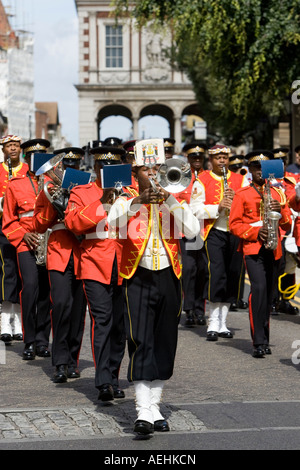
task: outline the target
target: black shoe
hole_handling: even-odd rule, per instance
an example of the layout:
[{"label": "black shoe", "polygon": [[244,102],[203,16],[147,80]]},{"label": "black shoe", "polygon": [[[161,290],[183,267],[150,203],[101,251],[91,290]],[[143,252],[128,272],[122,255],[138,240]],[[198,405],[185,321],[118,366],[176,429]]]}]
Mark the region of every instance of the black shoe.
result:
[{"label": "black shoe", "polygon": [[238,311],[238,306],[236,302],[235,302],[231,303],[231,304],[229,308],[229,311],[234,311],[234,312]]},{"label": "black shoe", "polygon": [[108,384],[105,384],[99,387],[99,391],[98,400],[104,401],[104,402],[108,401],[112,401],[114,398],[114,394],[112,385]]},{"label": "black shoe", "polygon": [[154,422],[154,431],[162,432],[166,432],[170,431],[169,425],[167,421],[165,420],[158,420]]},{"label": "black shoe", "polygon": [[248,307],[248,303],[243,300],[239,300],[237,304],[238,309],[247,309]]},{"label": "black shoe", "polygon": [[12,342],[12,336],[9,334],[1,334],[1,339],[4,343],[8,344]]},{"label": "black shoe", "polygon": [[113,392],[114,398],[118,399],[123,398],[125,398],[125,394],[123,390],[119,389],[114,389]]},{"label": "black shoe", "polygon": [[23,335],[21,334],[15,334],[14,336],[13,334],[13,339],[17,341],[23,341]]},{"label": "black shoe", "polygon": [[271,315],[279,315],[279,310],[276,304],[273,304],[271,308]]},{"label": "black shoe", "polygon": [[186,315],[185,326],[186,326],[190,327],[195,325],[194,311],[192,310],[188,310],[186,311]]},{"label": "black shoe", "polygon": [[35,358],[36,352],[35,347],[35,343],[27,343],[29,344],[25,344],[25,347],[23,353],[23,360],[34,360]]},{"label": "black shoe", "polygon": [[207,341],[217,341],[218,339],[218,333],[214,331],[208,331],[206,337]]},{"label": "black shoe", "polygon": [[56,383],[63,383],[67,382],[67,365],[58,365],[60,366],[56,366],[56,371],[53,377],[53,382]]},{"label": "black shoe", "polygon": [[264,345],[263,348],[264,352],[266,355],[270,355],[272,354],[272,350],[271,349],[268,345]]},{"label": "black shoe", "polygon": [[229,331],[224,331],[226,332],[222,332],[218,333],[219,338],[220,337],[230,339],[228,338],[233,338],[233,334]]},{"label": "black shoe", "polygon": [[196,324],[198,325],[205,326],[206,324],[206,318],[205,318],[204,314],[199,314],[197,315],[196,313]]},{"label": "black shoe", "polygon": [[293,306],[289,301],[281,301],[279,305],[279,310],[280,312],[292,315],[296,315],[299,313],[299,309],[298,308]]},{"label": "black shoe", "polygon": [[41,345],[43,346],[40,346],[36,347],[36,355],[40,357],[49,358],[51,355],[50,351],[47,346]]},{"label": "black shoe", "polygon": [[251,355],[255,358],[263,358],[265,354],[265,350],[264,350],[263,346],[258,346],[253,349],[253,354]]},{"label": "black shoe", "polygon": [[134,432],[145,435],[150,434],[154,432],[154,428],[153,424],[147,421],[141,420],[137,420],[135,423],[134,428]]},{"label": "black shoe", "polygon": [[67,377],[72,379],[73,378],[79,378],[80,376],[80,372],[78,368],[74,366],[68,366],[67,375]]}]

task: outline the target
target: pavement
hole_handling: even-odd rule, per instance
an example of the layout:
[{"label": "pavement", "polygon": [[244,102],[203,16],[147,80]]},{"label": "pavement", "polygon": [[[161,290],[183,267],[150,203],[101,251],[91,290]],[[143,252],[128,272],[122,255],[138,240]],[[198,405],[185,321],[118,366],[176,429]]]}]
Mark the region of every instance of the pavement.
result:
[{"label": "pavement", "polygon": [[[128,355],[126,351],[120,372],[120,384],[127,397],[104,404],[97,400],[98,394],[94,386],[94,367],[90,346],[88,314],[80,359],[81,377],[62,384],[54,384],[51,379],[54,371],[50,359],[37,358],[33,361],[22,361],[23,343],[14,342],[11,346],[0,346],[0,450],[97,450],[102,452],[103,457],[111,460],[121,455],[152,452],[180,454],[184,458],[197,456],[200,450],[253,450],[257,449],[274,450],[300,450],[300,389],[299,385],[300,364],[300,315],[271,315],[271,333],[270,344],[273,354],[262,359],[253,359],[248,314],[247,309],[229,313],[227,324],[234,334],[233,340],[219,338],[217,342],[206,342],[206,326],[185,327],[183,314],[179,328],[178,347],[173,377],[166,383],[161,410],[169,421],[171,431],[167,433],[155,433],[145,440],[133,435],[133,423],[136,418],[133,387],[127,380]],[[297,297],[293,305],[300,303]]]}]

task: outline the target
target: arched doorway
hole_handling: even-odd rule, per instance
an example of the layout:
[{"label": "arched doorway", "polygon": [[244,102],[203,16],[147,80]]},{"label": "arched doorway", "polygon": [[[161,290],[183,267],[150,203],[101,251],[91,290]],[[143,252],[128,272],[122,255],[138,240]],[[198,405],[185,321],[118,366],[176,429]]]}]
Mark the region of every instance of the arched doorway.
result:
[{"label": "arched doorway", "polygon": [[[173,111],[167,106],[160,104],[151,104],[143,108],[140,113],[139,126],[139,134],[141,139],[144,131],[145,139],[147,136],[152,137],[162,138],[169,137],[173,138],[174,134],[174,118]],[[154,132],[157,135],[153,135]]]},{"label": "arched doorway", "polygon": [[97,117],[98,139],[103,140],[108,137],[117,137],[125,141],[132,139],[132,116],[131,112],[127,107],[119,105],[108,105],[100,110]]}]

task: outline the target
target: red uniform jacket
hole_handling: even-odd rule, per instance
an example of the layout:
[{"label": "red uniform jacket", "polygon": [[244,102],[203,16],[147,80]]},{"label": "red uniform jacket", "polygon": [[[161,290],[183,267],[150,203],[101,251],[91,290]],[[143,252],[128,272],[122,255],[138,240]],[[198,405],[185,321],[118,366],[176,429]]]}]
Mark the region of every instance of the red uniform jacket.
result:
[{"label": "red uniform jacket", "polygon": [[70,257],[73,251],[74,265],[74,271],[76,276],[79,277],[80,244],[75,235],[65,228],[63,222],[59,221],[57,212],[51,203],[47,198],[43,190],[41,191],[36,201],[33,219],[33,229],[39,233],[45,233],[47,229],[51,228],[53,230],[49,237],[47,248],[47,264],[46,266],[48,270],[55,270],[60,272],[64,272],[68,264]]},{"label": "red uniform jacket", "polygon": [[4,234],[7,238],[15,247],[18,253],[31,250],[23,240],[25,233],[30,232],[34,232],[33,223],[33,215],[38,189],[38,185],[37,178],[33,175],[31,175],[32,185],[27,175],[22,175],[24,176],[11,179],[7,186],[4,203],[3,214],[3,223],[2,228]]},{"label": "red uniform jacket", "polygon": [[[174,197],[180,202],[184,201],[185,200],[189,205],[191,198],[192,189],[196,178],[195,175],[195,173],[192,169],[192,176],[191,181],[188,187],[183,191],[179,193],[174,193]],[[199,171],[198,176],[205,171],[203,169]]]},{"label": "red uniform jacket", "polygon": [[[241,241],[239,251],[243,251],[244,255],[249,255],[258,254],[263,242],[258,239],[258,234],[262,224],[263,213],[262,210],[262,199],[255,189],[251,186],[247,186],[237,191],[234,197],[230,212],[229,223],[230,232],[239,237]],[[282,217],[279,221],[279,226],[285,231],[289,230],[291,226],[291,212],[285,200],[284,194],[279,190],[272,187],[271,192],[272,198],[278,200],[281,205],[281,213]],[[280,234],[278,229],[278,242],[276,250],[274,250],[275,259],[279,259],[282,254],[282,249],[280,239]]]},{"label": "red uniform jacket", "polygon": [[[3,162],[0,166],[0,196],[1,198],[4,194],[6,190],[9,180],[9,170],[7,165]],[[13,177],[19,177],[25,175],[29,169],[28,165],[25,163],[20,162],[18,166],[13,168],[12,169],[12,173]]]},{"label": "red uniform jacket", "polygon": [[[122,241],[117,238],[111,238],[113,235],[106,239],[104,234],[108,233],[107,214],[104,207],[100,201],[104,191],[100,187],[96,181],[87,185],[75,187],[71,192],[69,201],[65,216],[65,226],[76,235],[89,234],[88,238],[84,239],[81,244],[80,267],[80,279],[85,279],[94,280],[109,285],[111,280],[112,269],[115,257],[117,258],[118,268],[118,274],[120,271],[122,252]],[[122,279],[119,274],[118,285],[122,285]],[[97,231],[102,238],[97,238],[96,230]]]},{"label": "red uniform jacket", "polygon": [[[205,204],[210,205],[219,205],[223,198],[224,190],[224,186],[223,179],[217,178],[213,175],[215,174],[211,171],[207,170],[200,174],[197,179],[202,183],[205,188]],[[232,172],[228,169],[227,176],[227,180],[228,186],[234,190],[235,192],[242,187],[244,180],[245,176]],[[216,219],[204,219],[204,239],[206,239],[210,230],[216,222]]]}]

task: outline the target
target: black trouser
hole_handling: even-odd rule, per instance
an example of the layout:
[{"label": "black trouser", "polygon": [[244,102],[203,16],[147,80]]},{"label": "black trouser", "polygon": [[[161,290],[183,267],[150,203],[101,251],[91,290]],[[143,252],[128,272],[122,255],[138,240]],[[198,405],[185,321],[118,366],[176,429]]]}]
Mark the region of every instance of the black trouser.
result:
[{"label": "black trouser", "polygon": [[158,271],[153,271],[139,267],[132,278],[124,281],[124,291],[127,312],[125,320],[130,360],[128,371],[128,381],[134,381],[143,380],[152,381],[157,379],[166,380],[172,376],[177,345],[178,329],[178,323],[180,319],[182,296],[181,282],[176,277],[171,267]]},{"label": "black trouser", "polygon": [[23,339],[25,344],[36,342],[36,346],[48,346],[51,327],[50,308],[50,290],[48,274],[46,267],[37,265],[35,256],[33,251],[28,251],[17,254],[18,262],[22,285],[22,289],[20,295],[23,335]]},{"label": "black trouser", "polygon": [[265,345],[269,344],[269,323],[275,283],[277,282],[278,272],[279,260],[275,261],[272,249],[267,251],[263,245],[262,247],[257,255],[246,255],[245,258],[246,265],[251,287],[249,298],[249,308],[250,328],[252,340],[255,347],[259,345]]},{"label": "black trouser", "polygon": [[0,294],[0,303],[7,301],[13,303],[19,303],[20,301],[19,295],[21,288],[21,282],[18,269],[16,250],[14,246],[9,242],[5,236],[2,231],[2,217],[0,220],[0,287],[1,285]]},{"label": "black trouser", "polygon": [[205,290],[205,298],[212,302],[216,302],[233,303],[238,297],[238,290],[242,269],[243,257],[236,256],[239,243],[239,239],[231,233],[212,228],[209,233],[205,243],[205,248],[207,256],[208,268],[208,277]]},{"label": "black trouser", "polygon": [[82,281],[76,279],[74,272],[74,264],[73,255],[71,255],[69,262],[64,272],[53,270],[49,271],[51,294],[52,308],[51,313],[53,338],[52,347],[52,364],[56,366],[64,364],[70,366],[78,366],[79,356],[84,329],[84,325],[86,309],[86,299],[84,294]]},{"label": "black trouser", "polygon": [[122,286],[117,285],[118,276],[116,262],[113,268],[111,283],[108,285],[97,281],[89,280],[83,281],[85,293],[87,298],[91,319],[91,341],[93,357],[96,370],[95,377],[95,383],[96,389],[107,383],[111,384],[114,389],[118,388],[118,382],[119,372],[125,349],[126,338],[124,324],[124,303],[122,293]]},{"label": "black trouser", "polygon": [[205,310],[204,288],[207,270],[206,268],[207,264],[206,255],[204,247],[197,249],[188,249],[192,246],[193,240],[187,240],[186,238],[182,238],[180,242],[182,258],[182,278],[183,300],[183,310],[185,311],[194,310],[196,315],[204,315]]}]

